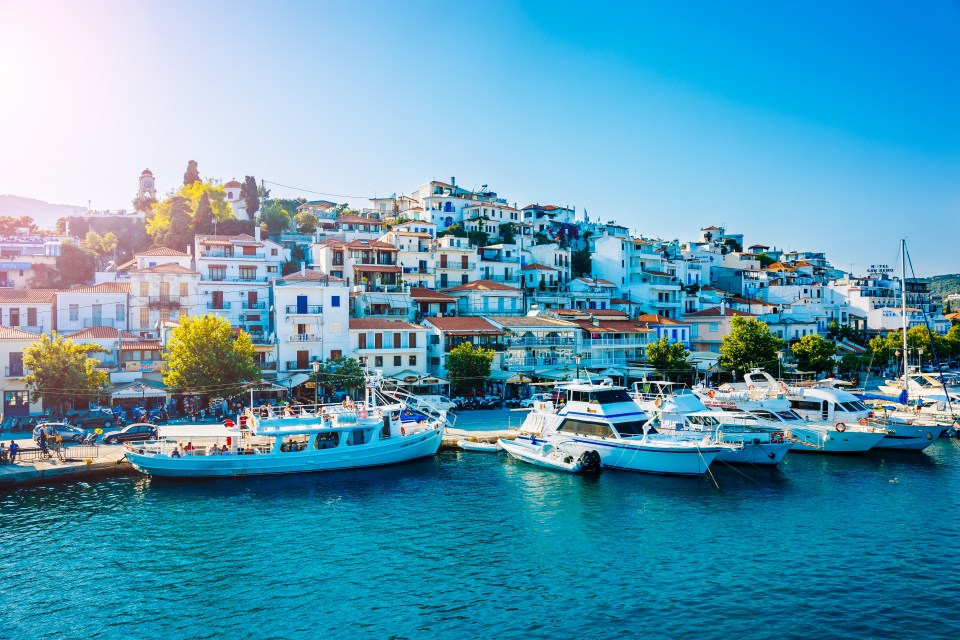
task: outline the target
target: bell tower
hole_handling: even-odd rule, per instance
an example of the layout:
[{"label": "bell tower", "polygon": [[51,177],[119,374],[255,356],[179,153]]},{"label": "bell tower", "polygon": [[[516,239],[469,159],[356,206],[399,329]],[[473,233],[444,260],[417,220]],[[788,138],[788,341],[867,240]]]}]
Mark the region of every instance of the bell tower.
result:
[{"label": "bell tower", "polygon": [[156,200],[156,196],[155,181],[153,173],[147,168],[141,174],[139,180],[139,184],[138,199],[145,200]]}]

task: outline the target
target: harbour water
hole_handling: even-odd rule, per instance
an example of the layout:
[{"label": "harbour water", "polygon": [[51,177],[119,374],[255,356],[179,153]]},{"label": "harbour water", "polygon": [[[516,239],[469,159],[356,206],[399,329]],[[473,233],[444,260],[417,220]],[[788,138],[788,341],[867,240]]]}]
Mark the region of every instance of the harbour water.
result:
[{"label": "harbour water", "polygon": [[0,495],[0,638],[548,638],[960,638],[960,445],[944,439],[922,453],[878,452],[852,458],[789,454],[778,472],[714,466],[719,489],[710,480],[607,472],[596,478],[550,472],[490,454],[448,452],[413,464],[365,471],[223,481],[166,482],[137,477],[17,489]]}]

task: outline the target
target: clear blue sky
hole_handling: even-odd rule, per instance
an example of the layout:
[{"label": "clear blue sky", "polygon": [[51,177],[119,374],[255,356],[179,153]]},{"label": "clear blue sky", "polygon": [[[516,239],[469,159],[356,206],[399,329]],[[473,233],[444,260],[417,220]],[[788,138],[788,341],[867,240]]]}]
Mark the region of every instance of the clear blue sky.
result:
[{"label": "clear blue sky", "polygon": [[642,234],[690,239],[702,225],[724,224],[755,242],[796,249],[823,250],[843,268],[895,260],[899,236],[907,234],[918,269],[925,273],[960,272],[960,5],[956,2],[672,2],[652,3],[474,2],[217,3],[213,2],[60,2],[0,0],[0,192],[113,209],[128,206],[143,167],[154,170],[162,193],[178,184],[188,159],[198,160],[202,175],[227,180],[245,175],[337,194],[382,195],[409,191],[430,179],[455,177],[464,186],[488,185],[511,201],[568,204],[605,219],[615,218]]}]

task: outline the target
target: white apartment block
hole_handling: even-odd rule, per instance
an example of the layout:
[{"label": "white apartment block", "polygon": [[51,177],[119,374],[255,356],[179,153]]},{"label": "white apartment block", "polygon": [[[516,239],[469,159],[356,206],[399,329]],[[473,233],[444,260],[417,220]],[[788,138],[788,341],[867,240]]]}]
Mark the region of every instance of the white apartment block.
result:
[{"label": "white apartment block", "polygon": [[[105,326],[128,330],[131,329],[129,313],[131,292],[129,282],[109,282],[95,285],[81,286],[66,290],[56,291],[56,328],[59,333],[70,334],[92,326]],[[151,333],[152,329],[142,331]]]},{"label": "white apartment block", "polygon": [[479,277],[477,265],[477,250],[469,242],[467,238],[445,236],[438,239],[436,245],[435,257],[436,289],[443,289],[467,283]]},{"label": "white apartment block", "polygon": [[436,280],[435,260],[433,252],[434,244],[433,236],[426,232],[399,230],[395,229],[383,236],[382,241],[392,245],[397,248],[397,265],[401,271],[402,284],[407,286],[416,287],[435,288]]},{"label": "white apartment block", "polygon": [[0,288],[0,326],[16,328],[35,334],[48,333],[54,329],[54,312],[56,300],[56,291],[52,289],[6,289]]},{"label": "white apartment block", "polygon": [[149,332],[158,332],[159,324],[164,321],[177,321],[182,316],[198,315],[200,272],[173,262],[133,270],[129,272],[131,297],[130,302],[131,317],[130,326],[140,333]]},{"label": "white apartment block", "polygon": [[391,244],[377,240],[357,239],[349,242],[332,239],[314,244],[311,248],[311,258],[313,266],[318,270],[344,280],[348,286],[360,285],[367,291],[399,291],[401,270],[397,263],[398,249]]},{"label": "white apartment block", "polygon": [[429,331],[426,327],[399,320],[390,320],[375,318],[354,318],[349,320],[350,356],[357,358],[362,365],[372,370],[381,370],[385,377],[407,382],[411,377],[416,378],[427,374],[427,335]]},{"label": "white apartment block", "polygon": [[[311,372],[312,362],[350,355],[349,327],[350,319],[350,289],[342,280],[317,271],[302,269],[273,282],[273,295],[276,323],[277,351],[275,364],[279,373]],[[267,370],[274,368],[266,361]]]}]

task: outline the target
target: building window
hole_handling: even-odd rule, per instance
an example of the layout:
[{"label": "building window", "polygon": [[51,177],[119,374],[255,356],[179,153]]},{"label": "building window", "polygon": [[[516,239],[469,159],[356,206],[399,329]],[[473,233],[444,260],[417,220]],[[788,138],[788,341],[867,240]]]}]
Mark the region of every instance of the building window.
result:
[{"label": "building window", "polygon": [[375,356],[375,367],[382,367],[383,365],[383,357],[381,356]]},{"label": "building window", "polygon": [[224,280],[226,277],[226,266],[209,266],[209,280]]},{"label": "building window", "polygon": [[330,354],[330,358],[333,359],[338,359],[342,358],[342,350],[331,350]]},{"label": "building window", "polygon": [[239,266],[239,276],[241,280],[254,280],[256,277],[256,272],[257,270],[255,266]]},{"label": "building window", "polygon": [[139,324],[141,329],[150,329],[150,319],[149,315],[150,313],[148,308],[145,307],[140,309],[140,320]]},{"label": "building window", "polygon": [[185,282],[181,282],[179,285],[179,294],[181,298],[185,298],[189,296],[189,284]]},{"label": "building window", "polygon": [[139,288],[141,297],[148,297],[149,293],[149,284],[145,282],[141,282]]},{"label": "building window", "polygon": [[416,355],[413,355],[409,356],[409,365],[412,366],[416,366],[417,364],[417,357]]},{"label": "building window", "polygon": [[334,322],[330,324],[330,331],[333,333],[341,333],[342,331],[342,323],[336,322]]},{"label": "building window", "polygon": [[719,330],[719,323],[710,323],[709,326],[709,331],[712,332],[718,332]]},{"label": "building window", "polygon": [[276,266],[267,266],[266,268],[266,272],[269,273],[278,273],[278,267]]},{"label": "building window", "polygon": [[278,249],[274,248],[272,249],[271,250],[271,256],[277,256],[278,254]]},{"label": "building window", "polygon": [[69,304],[69,321],[79,321],[79,304]]},{"label": "building window", "polygon": [[340,306],[340,296],[338,295],[334,295],[336,296],[331,296],[331,306],[337,308],[341,307]]},{"label": "building window", "polygon": [[394,356],[394,366],[401,366],[402,364],[402,357],[400,356]]}]

